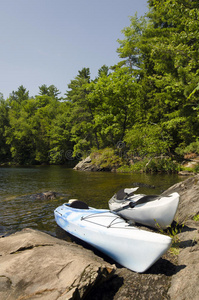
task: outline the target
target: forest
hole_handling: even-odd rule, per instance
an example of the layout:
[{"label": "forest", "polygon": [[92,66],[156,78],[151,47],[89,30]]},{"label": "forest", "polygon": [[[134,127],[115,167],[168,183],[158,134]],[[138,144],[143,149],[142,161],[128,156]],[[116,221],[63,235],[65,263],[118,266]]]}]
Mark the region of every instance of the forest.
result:
[{"label": "forest", "polygon": [[[39,87],[39,93],[33,97],[29,97],[29,92],[22,84],[17,91],[12,91],[6,100],[0,92],[0,164],[36,165],[41,164],[65,164],[79,160],[91,154],[94,158],[101,157],[101,164],[113,164],[126,170],[136,162],[146,159],[150,164],[148,171],[161,169],[165,171],[174,171],[178,169],[178,164],[186,155],[199,154],[199,0],[148,0],[148,13],[144,16],[138,18],[137,13],[130,18],[130,25],[121,30],[124,39],[119,39],[117,51],[119,58],[119,64],[112,66],[103,65],[98,71],[98,76],[91,80],[90,70],[86,66],[81,70],[77,71],[76,77],[70,81],[64,97],[59,97],[60,91],[53,85],[48,86],[44,84]],[[161,158],[158,163],[154,161],[157,157]]]}]

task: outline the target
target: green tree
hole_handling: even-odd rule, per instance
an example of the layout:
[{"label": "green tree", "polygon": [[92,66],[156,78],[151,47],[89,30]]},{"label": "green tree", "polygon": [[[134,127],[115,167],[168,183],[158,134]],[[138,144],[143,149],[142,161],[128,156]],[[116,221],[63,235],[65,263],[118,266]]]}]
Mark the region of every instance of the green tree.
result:
[{"label": "green tree", "polygon": [[191,98],[188,97],[193,90],[197,85],[199,81],[199,63],[198,59],[199,51],[199,34],[198,29],[199,9],[199,5],[198,1],[165,0],[163,1],[156,0],[148,2],[151,8],[149,16],[153,24],[153,28],[150,28],[147,34],[153,36],[152,41],[156,41],[155,47],[151,47],[150,56],[154,65],[153,79],[151,75],[152,83],[156,89],[155,98],[155,102],[159,97],[162,109],[161,118],[164,122],[165,129],[171,134],[175,147],[180,144],[185,145],[195,140],[199,127],[199,122],[195,109],[195,105],[197,101],[196,94]]},{"label": "green tree", "polygon": [[8,113],[8,106],[6,102],[3,97],[3,95],[4,94],[0,93],[0,162],[2,163],[10,160],[10,153],[8,145],[6,144],[5,129],[5,128],[9,126]]},{"label": "green tree", "polygon": [[41,95],[48,95],[46,96],[52,97],[58,100],[59,100],[62,99],[57,96],[61,93],[60,92],[54,85],[51,85],[47,87],[47,85],[43,84],[43,85],[39,87],[40,92],[38,93]]},{"label": "green tree", "polygon": [[118,44],[119,42],[120,46],[117,50],[118,54],[119,52],[119,57],[123,59],[122,60],[119,64],[120,66],[125,65],[129,67],[130,69],[135,71],[141,67],[141,62],[142,62],[140,50],[139,45],[141,37],[146,28],[147,22],[145,17],[142,17],[138,18],[137,13],[134,16],[130,17],[130,26],[126,27],[122,30],[121,31],[124,35],[124,40],[118,39]]},{"label": "green tree", "polygon": [[72,103],[68,102],[61,102],[58,107],[56,116],[53,120],[51,125],[50,136],[49,135],[50,143],[50,148],[49,153],[50,163],[57,164],[62,164],[66,162],[73,161],[74,159],[73,154],[73,150],[74,144],[71,140],[71,134],[72,124],[71,120],[72,120],[71,116],[73,115]]},{"label": "green tree", "polygon": [[33,151],[33,146],[31,138],[31,130],[27,120],[28,113],[23,109],[29,99],[29,92],[21,85],[17,91],[13,91],[10,95],[6,102],[9,108],[8,113],[9,124],[5,128],[6,145],[9,145],[11,155],[14,162],[24,164],[29,158],[29,153]]},{"label": "green tree", "polygon": [[8,105],[9,109],[8,112],[9,126],[6,126],[5,131],[6,141],[7,145],[9,145],[12,157],[13,162],[23,164],[48,163],[49,159],[50,140],[49,139],[52,121],[56,117],[57,107],[60,103],[55,98],[47,95],[39,96],[34,97],[36,98],[27,99],[25,96],[23,99],[24,92],[19,98],[19,94],[15,92],[12,94],[17,96],[15,100],[11,95],[11,99],[8,99]]},{"label": "green tree", "polygon": [[14,109],[9,109],[9,126],[7,127],[5,132],[6,136],[6,143],[10,146],[11,156],[12,154],[12,159],[15,163],[24,164],[29,163],[33,163],[34,161],[34,141],[33,139],[31,127],[28,121],[28,113],[23,109],[20,110],[20,113],[16,113]]},{"label": "green tree", "polygon": [[24,101],[29,99],[29,91],[26,91],[26,88],[23,85],[19,86],[19,87],[17,91],[12,91],[11,95],[10,93],[9,101],[11,104],[14,100],[14,102],[20,103]]},{"label": "green tree", "polygon": [[95,126],[94,115],[94,107],[89,98],[91,81],[90,80],[90,72],[89,68],[84,68],[80,71],[78,71],[78,75],[71,82],[68,86],[69,90],[66,94],[66,99],[72,103],[72,109],[71,122],[72,126],[71,131],[71,140],[74,144],[74,155],[79,153],[88,152],[93,147],[99,148],[99,144],[98,137]]},{"label": "green tree", "polygon": [[145,124],[143,127],[143,124],[136,124],[133,128],[128,131],[124,139],[128,149],[129,149],[129,155],[144,157],[149,156],[151,157],[159,155],[164,155],[169,153],[171,143],[169,134],[168,134],[157,124]]},{"label": "green tree", "polygon": [[57,114],[57,110],[59,106],[59,101],[58,101],[53,97],[51,97],[47,95],[42,95],[44,96],[37,96],[35,97],[36,109],[34,113],[29,120],[31,125],[32,133],[34,138],[35,152],[35,161],[41,163],[48,163],[50,159],[49,155],[50,147],[50,139],[53,120],[56,118]]},{"label": "green tree", "polygon": [[130,66],[134,66],[133,72],[136,76],[138,86],[137,93],[137,103],[139,103],[140,122],[145,126],[151,123],[159,124],[162,129],[170,136],[170,145],[173,151],[178,144],[185,145],[195,140],[199,127],[198,117],[196,111],[197,93],[188,98],[191,93],[197,86],[198,82],[198,48],[199,34],[198,30],[199,6],[198,1],[164,0],[148,0],[150,10],[147,16],[148,20],[133,18],[131,20],[131,25],[124,30],[125,39],[120,41],[120,47],[118,50],[121,58],[126,58],[125,64],[132,57]]},{"label": "green tree", "polygon": [[104,76],[102,75],[108,76],[109,74],[109,67],[107,65],[103,65],[98,71],[98,78]]},{"label": "green tree", "polygon": [[133,125],[137,117],[134,111],[138,110],[136,100],[136,82],[128,68],[122,67],[124,68],[118,68],[108,76],[105,74],[97,79],[99,80],[91,86],[91,92],[89,95],[90,102],[94,106],[95,104],[95,116],[94,121],[98,135],[100,138],[100,147],[114,147],[118,142],[122,141],[125,135],[127,129]]}]

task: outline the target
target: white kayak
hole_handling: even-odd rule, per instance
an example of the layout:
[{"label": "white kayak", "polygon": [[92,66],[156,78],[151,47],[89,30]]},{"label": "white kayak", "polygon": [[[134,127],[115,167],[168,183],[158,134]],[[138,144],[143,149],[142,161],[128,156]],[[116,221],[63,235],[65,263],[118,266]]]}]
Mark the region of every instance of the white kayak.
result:
[{"label": "white kayak", "polygon": [[93,246],[123,266],[136,272],[144,272],[151,266],[171,247],[172,239],[168,236],[140,229],[132,226],[122,218],[116,214],[104,209],[96,209],[87,207],[79,208],[72,207],[67,203],[65,203],[54,210],[55,219],[58,225],[67,232]]},{"label": "white kayak", "polygon": [[128,220],[132,220],[135,222],[148,226],[155,228],[160,228],[165,229],[170,226],[173,221],[179,204],[179,200],[180,196],[177,192],[172,193],[168,196],[147,195],[141,194],[133,194],[138,188],[122,189],[110,199],[108,203],[111,211],[115,211],[119,215]]}]

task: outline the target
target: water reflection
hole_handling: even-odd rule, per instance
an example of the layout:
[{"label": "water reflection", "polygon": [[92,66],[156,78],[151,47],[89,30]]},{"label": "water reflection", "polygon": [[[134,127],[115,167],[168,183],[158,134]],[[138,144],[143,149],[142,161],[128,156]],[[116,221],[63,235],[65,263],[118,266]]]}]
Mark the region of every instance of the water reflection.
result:
[{"label": "water reflection", "polygon": [[[0,202],[1,206],[0,213],[0,234],[8,234],[22,229],[28,227],[44,231],[55,235],[56,227],[53,212],[56,207],[67,201],[71,198],[76,198],[85,202],[89,205],[98,208],[108,208],[108,201],[112,196],[116,192],[120,189],[126,187],[132,187],[138,184],[140,186],[138,192],[148,194],[158,194],[174,184],[185,179],[176,175],[159,175],[137,174],[122,174],[103,172],[85,172],[75,171],[62,166],[41,166],[43,167],[13,168],[0,168]],[[33,194],[52,190],[61,194],[59,198],[53,200],[47,199],[38,200],[30,196]]]}]

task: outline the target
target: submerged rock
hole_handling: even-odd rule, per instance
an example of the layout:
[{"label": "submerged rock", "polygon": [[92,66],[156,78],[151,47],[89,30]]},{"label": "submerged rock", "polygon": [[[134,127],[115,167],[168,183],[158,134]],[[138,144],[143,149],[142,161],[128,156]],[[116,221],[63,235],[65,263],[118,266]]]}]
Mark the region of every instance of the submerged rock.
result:
[{"label": "submerged rock", "polygon": [[198,282],[199,276],[199,220],[193,217],[199,215],[199,174],[176,184],[162,194],[167,195],[177,190],[180,195],[180,202],[173,228],[176,233],[174,237],[175,242],[175,246],[160,259],[146,272],[142,274],[133,272],[116,264],[117,268],[110,261],[95,254],[91,251],[86,249],[81,246],[58,239],[41,232],[29,229],[24,230],[7,237],[0,238],[0,300],[22,300],[29,299],[34,300],[39,299],[46,300],[50,299],[66,300],[70,299],[103,300],[129,300],[134,299],[138,300],[149,299],[158,300],[162,299],[175,300],[198,300],[199,288]]},{"label": "submerged rock", "polygon": [[56,192],[50,191],[46,191],[48,192],[44,192],[31,195],[30,198],[36,200],[43,200],[47,199],[52,200],[56,199],[58,195]]}]

